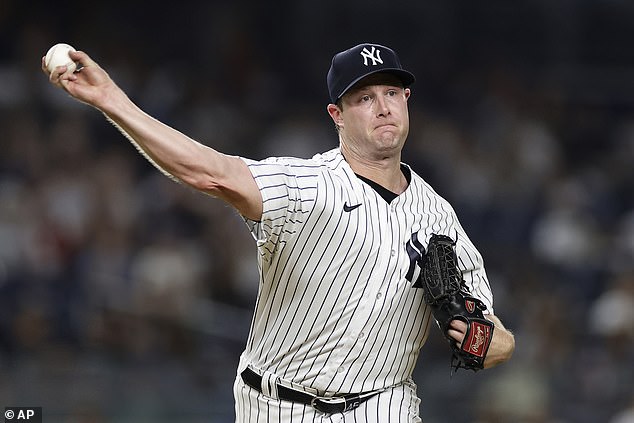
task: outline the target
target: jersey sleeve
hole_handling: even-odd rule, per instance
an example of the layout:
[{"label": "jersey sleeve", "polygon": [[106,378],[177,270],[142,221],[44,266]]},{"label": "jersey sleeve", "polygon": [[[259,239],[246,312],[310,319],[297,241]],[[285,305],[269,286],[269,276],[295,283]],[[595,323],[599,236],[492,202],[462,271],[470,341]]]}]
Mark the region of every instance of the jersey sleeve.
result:
[{"label": "jersey sleeve", "polygon": [[457,238],[456,247],[456,251],[459,267],[462,272],[464,280],[469,288],[472,295],[483,301],[487,308],[484,314],[493,314],[493,296],[489,281],[485,270],[483,257],[469,238],[464,230],[456,218],[454,225]]},{"label": "jersey sleeve", "polygon": [[316,192],[316,180],[320,168],[306,160],[276,157],[258,161],[243,158],[253,176],[262,196],[263,206],[263,213],[260,221],[245,220],[262,256],[266,259],[276,252],[280,244],[289,237],[294,235],[304,222],[314,203]]}]

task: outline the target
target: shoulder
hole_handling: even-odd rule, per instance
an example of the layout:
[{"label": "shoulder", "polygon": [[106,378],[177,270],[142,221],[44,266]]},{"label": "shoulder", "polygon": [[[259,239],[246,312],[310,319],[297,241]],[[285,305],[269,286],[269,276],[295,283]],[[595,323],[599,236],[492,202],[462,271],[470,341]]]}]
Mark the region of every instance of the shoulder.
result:
[{"label": "shoulder", "polygon": [[262,159],[257,160],[241,157],[242,160],[250,167],[264,167],[273,165],[284,166],[295,168],[299,168],[304,167],[308,168],[327,167],[331,167],[340,160],[343,160],[343,156],[339,152],[337,148],[326,152],[316,154],[311,158],[305,158],[286,156],[272,156]]},{"label": "shoulder", "polygon": [[241,158],[246,164],[260,190],[266,189],[301,188],[299,189],[318,188],[324,180],[329,179],[326,175],[330,175],[342,172],[344,167],[341,162],[346,163],[342,156],[337,149],[318,154],[310,158],[275,156],[259,160]]},{"label": "shoulder", "polygon": [[344,166],[345,160],[337,148],[329,151],[317,154],[310,158],[304,158],[280,156],[274,156],[265,158],[260,160],[256,160],[245,158],[241,158],[247,165],[254,177],[279,173],[298,176],[304,176],[317,175],[324,172],[336,171]]},{"label": "shoulder", "polygon": [[414,190],[418,192],[422,195],[429,197],[433,197],[448,203],[448,202],[441,194],[437,192],[435,188],[430,185],[426,180],[412,169],[408,164],[402,163],[402,167],[403,166],[410,171],[411,176],[410,185]]}]

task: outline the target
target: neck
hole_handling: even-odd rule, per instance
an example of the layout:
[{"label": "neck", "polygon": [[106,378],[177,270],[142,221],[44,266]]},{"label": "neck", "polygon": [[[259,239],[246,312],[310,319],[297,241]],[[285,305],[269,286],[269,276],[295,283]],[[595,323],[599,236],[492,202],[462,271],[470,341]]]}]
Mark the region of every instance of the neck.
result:
[{"label": "neck", "polygon": [[406,190],[408,184],[406,179],[401,170],[400,163],[400,153],[388,156],[375,158],[374,159],[362,157],[355,152],[349,149],[342,142],[340,149],[344,157],[349,165],[355,173],[373,181],[390,191],[395,193],[400,194]]}]

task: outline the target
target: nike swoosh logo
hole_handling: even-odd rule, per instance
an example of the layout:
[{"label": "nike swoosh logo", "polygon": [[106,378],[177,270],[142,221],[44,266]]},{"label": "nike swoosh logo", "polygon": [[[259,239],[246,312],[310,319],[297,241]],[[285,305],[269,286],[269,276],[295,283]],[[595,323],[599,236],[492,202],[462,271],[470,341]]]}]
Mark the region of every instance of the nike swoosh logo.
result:
[{"label": "nike swoosh logo", "polygon": [[361,206],[362,205],[361,203],[354,205],[349,206],[346,201],[343,207],[344,211],[346,212],[350,212],[355,209]]}]

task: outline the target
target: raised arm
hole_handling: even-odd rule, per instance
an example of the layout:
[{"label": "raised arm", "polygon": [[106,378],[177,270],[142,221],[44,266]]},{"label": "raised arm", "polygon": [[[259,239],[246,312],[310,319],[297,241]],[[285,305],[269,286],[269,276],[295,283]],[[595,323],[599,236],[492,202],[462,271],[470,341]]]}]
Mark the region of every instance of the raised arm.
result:
[{"label": "raised arm", "polygon": [[103,69],[84,52],[79,51],[69,53],[70,57],[79,64],[79,71],[72,73],[63,65],[50,72],[46,68],[42,57],[42,69],[49,77],[50,82],[63,89],[73,97],[98,109],[132,142],[147,159],[165,174],[198,190],[223,200],[230,204],[244,216],[253,220],[260,220],[262,213],[262,198],[258,188],[247,166],[241,159],[221,153],[194,140],[143,112],[116,84]]}]

